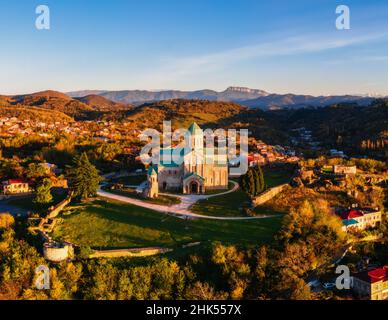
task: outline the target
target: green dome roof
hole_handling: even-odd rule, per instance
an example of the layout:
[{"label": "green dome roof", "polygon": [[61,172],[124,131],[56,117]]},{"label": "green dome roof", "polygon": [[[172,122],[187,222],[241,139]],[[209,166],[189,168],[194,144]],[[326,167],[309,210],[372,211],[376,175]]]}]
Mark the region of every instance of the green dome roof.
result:
[{"label": "green dome roof", "polygon": [[157,174],[157,168],[155,168],[155,167],[151,165],[148,169],[147,174],[149,176],[154,175],[152,174]]},{"label": "green dome roof", "polygon": [[198,131],[202,131],[202,130],[197,123],[193,122],[188,129],[191,134],[195,134]]}]

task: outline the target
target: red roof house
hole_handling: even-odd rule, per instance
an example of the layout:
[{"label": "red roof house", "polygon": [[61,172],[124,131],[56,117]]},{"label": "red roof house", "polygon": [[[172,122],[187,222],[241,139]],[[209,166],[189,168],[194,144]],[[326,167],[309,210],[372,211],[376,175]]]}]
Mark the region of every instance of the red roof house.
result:
[{"label": "red roof house", "polygon": [[363,216],[364,215],[361,211],[353,209],[349,209],[351,210],[347,210],[340,213],[341,218],[344,220],[346,220],[358,218]]}]

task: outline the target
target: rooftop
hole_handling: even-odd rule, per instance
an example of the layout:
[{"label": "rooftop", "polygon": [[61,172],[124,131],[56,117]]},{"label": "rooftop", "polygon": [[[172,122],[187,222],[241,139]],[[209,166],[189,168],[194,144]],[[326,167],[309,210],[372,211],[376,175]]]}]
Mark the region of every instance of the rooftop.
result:
[{"label": "rooftop", "polygon": [[193,122],[188,129],[191,134],[194,134],[199,131],[203,131],[202,130],[197,123]]},{"label": "rooftop", "polygon": [[377,268],[370,271],[366,271],[355,274],[354,277],[369,283],[374,283],[380,281],[387,281],[388,279],[388,266],[382,266],[384,267]]},{"label": "rooftop", "polygon": [[11,179],[9,180],[3,181],[2,184],[5,185],[18,184],[22,183],[26,183],[26,182],[20,179]]},{"label": "rooftop", "polygon": [[347,210],[339,213],[339,214],[343,220],[348,220],[356,218],[361,217],[364,215],[361,211],[353,209],[349,210]]}]

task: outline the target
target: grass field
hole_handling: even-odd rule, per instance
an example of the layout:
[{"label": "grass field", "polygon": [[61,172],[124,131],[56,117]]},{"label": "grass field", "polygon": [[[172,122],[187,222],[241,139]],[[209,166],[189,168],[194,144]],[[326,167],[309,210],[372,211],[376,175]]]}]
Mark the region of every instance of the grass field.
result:
[{"label": "grass field", "polygon": [[118,190],[111,190],[107,189],[108,192],[119,195],[144,201],[145,202],[162,205],[169,206],[181,203],[181,202],[180,198],[172,196],[166,195],[160,195],[156,198],[146,198],[141,195],[138,194],[134,189],[130,188],[124,188],[126,189]]},{"label": "grass field", "polygon": [[[243,208],[249,206],[250,202],[249,197],[240,189],[235,192],[217,197],[210,198],[206,200],[200,201],[193,205],[190,209],[195,213],[212,216],[227,216],[231,217],[236,216],[244,216],[245,214]],[[274,169],[266,168],[264,171],[265,181],[268,187],[273,187],[281,184],[286,183],[290,180],[291,174],[290,172],[278,168]],[[254,210],[256,214],[278,214],[280,211],[272,211],[266,207],[259,206]]]},{"label": "grass field", "polygon": [[243,206],[248,206],[250,202],[248,197],[240,188],[236,191],[228,194],[210,198],[198,202],[191,207],[191,211],[195,213],[207,215],[212,216],[225,216],[229,217],[238,216],[244,216]]},{"label": "grass field", "polygon": [[156,246],[162,246],[175,247],[192,242],[200,241],[204,244],[214,241],[220,241],[227,244],[252,245],[271,241],[274,233],[278,230],[281,218],[275,218],[259,220],[233,221],[191,220],[187,221],[158,213],[147,209],[108,200],[100,199],[73,209],[73,213],[63,216],[63,221],[59,223],[53,233],[53,237],[70,241],[82,246],[89,246],[95,248],[110,248]]},{"label": "grass field", "polygon": [[280,168],[274,168],[264,167],[263,169],[264,179],[265,177],[265,182],[268,188],[274,187],[282,184],[290,182],[293,172]]}]

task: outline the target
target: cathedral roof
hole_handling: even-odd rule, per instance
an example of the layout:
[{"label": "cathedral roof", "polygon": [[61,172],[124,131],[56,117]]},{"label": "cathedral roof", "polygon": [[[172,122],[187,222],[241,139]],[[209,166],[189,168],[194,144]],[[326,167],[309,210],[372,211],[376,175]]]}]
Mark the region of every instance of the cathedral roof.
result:
[{"label": "cathedral roof", "polygon": [[183,179],[184,180],[185,180],[193,176],[201,180],[205,180],[203,177],[195,173],[189,173],[185,175]]},{"label": "cathedral roof", "polygon": [[177,148],[162,148],[160,149],[159,158],[159,164],[165,167],[179,167],[184,161],[184,156],[191,152],[190,150],[186,150],[185,148],[181,148],[180,151],[180,164],[178,161],[178,163],[174,161],[175,155]]},{"label": "cathedral roof", "polygon": [[154,174],[157,174],[158,172],[157,173],[158,168],[152,165],[148,168],[147,175],[150,176]]},{"label": "cathedral roof", "polygon": [[192,134],[194,134],[199,131],[203,131],[202,130],[197,123],[193,122],[188,129],[188,131]]}]

